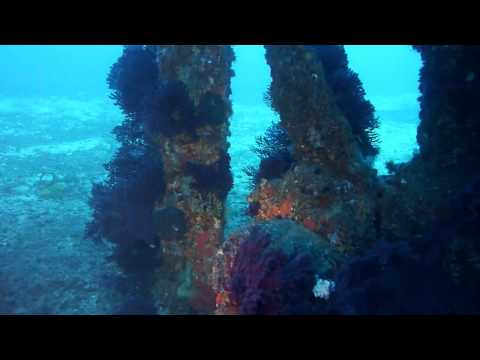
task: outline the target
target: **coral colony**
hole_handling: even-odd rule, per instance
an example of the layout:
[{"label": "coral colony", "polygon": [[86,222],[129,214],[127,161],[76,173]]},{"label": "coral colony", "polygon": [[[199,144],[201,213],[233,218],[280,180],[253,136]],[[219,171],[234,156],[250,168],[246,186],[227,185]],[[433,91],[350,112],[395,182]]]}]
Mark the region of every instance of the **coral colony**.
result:
[{"label": "coral colony", "polygon": [[480,92],[480,46],[416,46],[423,59],[420,83],[421,122],[418,131],[419,152],[408,164],[389,164],[390,175],[379,177],[370,165],[378,152],[375,131],[378,125],[372,104],[367,101],[359,76],[350,69],[343,46],[266,45],[266,56],[273,80],[265,98],[280,118],[258,141],[254,151],[260,156],[260,167],[244,169],[251,178],[248,213],[255,222],[224,239],[225,199],[233,184],[227,138],[232,107],[229,96],[234,54],[230,45],[164,45],[160,46],[126,46],[120,59],[112,68],[108,80],[114,99],[125,115],[124,122],[114,131],[121,146],[107,167],[109,179],[93,187],[91,204],[95,214],[85,233],[88,237],[107,240],[115,245],[114,259],[142,290],[143,298],[126,304],[126,313],[139,306],[146,313],[195,314],[363,314],[476,313],[480,308],[480,241],[480,186],[479,177],[480,112],[475,100]]}]

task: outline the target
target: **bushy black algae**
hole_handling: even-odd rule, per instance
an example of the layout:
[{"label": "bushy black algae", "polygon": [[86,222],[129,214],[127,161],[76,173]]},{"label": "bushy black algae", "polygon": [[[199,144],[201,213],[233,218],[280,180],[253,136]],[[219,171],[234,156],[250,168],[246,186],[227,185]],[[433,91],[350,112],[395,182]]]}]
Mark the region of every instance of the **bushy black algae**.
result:
[{"label": "bushy black algae", "polygon": [[198,110],[196,116],[196,122],[197,126],[203,126],[209,124],[213,125],[217,125],[222,123],[228,118],[229,114],[229,109],[226,102],[222,98],[222,97],[209,91],[201,98]]},{"label": "bushy black algae", "polygon": [[86,228],[86,237],[106,240],[115,244],[113,258],[123,269],[130,278],[133,284],[137,284],[146,294],[153,279],[152,275],[158,264],[156,247],[159,243],[154,225],[153,211],[155,204],[164,194],[164,179],[163,164],[149,137],[145,133],[142,120],[152,111],[147,105],[146,99],[154,90],[158,78],[154,54],[143,46],[126,46],[122,55],[112,68],[107,81],[112,91],[112,97],[121,108],[125,116],[124,122],[113,131],[121,145],[112,161],[105,165],[109,177],[104,183],[94,184],[90,204],[93,210],[93,218]]},{"label": "bushy black algae", "polygon": [[[138,253],[150,254],[146,250],[149,245],[154,245],[159,241],[156,237],[153,220],[153,210],[155,201],[160,198],[163,193],[162,163],[150,149],[138,146],[123,145],[116,154],[114,159],[105,166],[109,173],[109,178],[105,183],[94,184],[90,204],[94,211],[93,220],[88,226],[86,235],[97,239],[102,238],[109,240],[117,245],[116,252],[117,257],[121,264],[127,264],[121,257],[137,254],[136,247],[138,247]],[[134,270],[129,266],[129,270]]]},{"label": "bushy black algae", "polygon": [[111,162],[105,165],[109,178],[103,183],[94,185],[92,192],[91,205],[94,210],[93,221],[88,225],[86,235],[95,238],[104,238],[118,245],[120,254],[122,246],[131,246],[136,243],[153,244],[155,240],[155,236],[152,213],[155,201],[163,195],[164,187],[162,162],[149,140],[144,133],[140,119],[145,112],[145,96],[151,94],[147,91],[153,88],[156,77],[154,54],[142,46],[126,46],[122,55],[116,64],[112,66],[108,81],[112,94],[126,116],[122,124],[116,127],[113,131],[121,145]]},{"label": "bushy black algae", "polygon": [[210,193],[216,193],[220,200],[225,200],[229,192],[233,185],[233,177],[230,168],[230,155],[226,152],[219,160],[209,165],[198,164],[191,162],[186,163],[185,175],[194,177],[194,186],[199,192]]},{"label": "bushy black algae", "polygon": [[173,241],[181,239],[185,234],[187,226],[185,215],[181,210],[174,207],[165,207],[165,208],[154,210],[154,221],[155,227],[157,231],[160,235],[160,240],[169,241]]},{"label": "bushy black algae", "polygon": [[258,169],[252,166],[247,167],[243,170],[251,179],[251,189],[258,185],[261,179],[265,179],[269,180],[280,177],[293,165],[294,161],[292,154],[292,145],[287,132],[280,124],[272,123],[263,136],[259,136],[256,140],[256,145],[251,149],[260,159],[260,163]]},{"label": "bushy black algae", "polygon": [[400,240],[394,243],[381,241],[364,255],[352,258],[343,268],[336,278],[336,292],[330,304],[330,312],[345,314],[464,314],[479,313],[480,293],[478,286],[480,279],[480,244],[478,240],[478,234],[480,230],[480,178],[465,188],[459,197],[451,201],[448,212],[436,219],[431,228],[422,238],[411,241]]},{"label": "bushy black algae", "polygon": [[375,117],[373,104],[365,98],[365,91],[358,75],[349,66],[346,52],[343,45],[315,45],[309,47],[318,57],[321,61],[323,66],[326,80],[334,94],[337,103],[345,117],[347,118],[352,128],[352,132],[356,136],[364,156],[373,156],[377,155],[379,150],[377,145],[378,139],[375,131],[378,127],[378,119]]},{"label": "bushy black algae", "polygon": [[455,176],[464,178],[478,172],[478,155],[480,151],[480,131],[478,131],[478,120],[480,116],[480,108],[478,104],[478,97],[480,93],[480,46],[414,46],[420,52],[423,64],[420,74],[421,108],[420,114],[421,122],[418,129],[417,136],[421,156],[427,161],[432,162],[435,172],[450,171]]},{"label": "bushy black algae", "polygon": [[[356,313],[478,313],[480,308],[480,293],[478,289],[480,262],[480,245],[478,239],[480,228],[480,174],[478,165],[479,143],[479,111],[477,98],[480,88],[476,75],[480,69],[480,46],[415,46],[422,56],[423,64],[420,74],[420,123],[417,134],[420,150],[408,164],[388,164],[391,175],[383,178],[379,211],[379,237],[388,241],[399,243],[395,246],[398,262],[387,261],[382,271],[367,273],[358,268],[347,270],[339,278],[338,296],[344,305],[350,302],[350,309]],[[361,260],[373,265],[385,251],[378,247],[369,254],[370,258]],[[401,245],[409,249],[401,254],[396,250]],[[348,280],[349,274],[357,274],[357,280]],[[390,286],[391,282],[399,286],[394,289]]]},{"label": "bushy black algae", "polygon": [[148,131],[153,134],[160,133],[168,137],[174,136],[184,132],[195,136],[195,130],[197,126],[194,111],[193,103],[189,96],[185,86],[181,81],[167,80],[163,80],[159,85],[149,96],[146,100],[146,104],[149,111],[143,114],[143,120]]},{"label": "bushy black algae", "polygon": [[[337,314],[397,314],[457,314],[479,312],[474,308],[470,291],[463,287],[457,287],[449,278],[438,262],[439,258],[432,254],[438,245],[433,244],[422,251],[418,249],[412,249],[405,241],[395,245],[384,243],[380,243],[365,256],[352,258],[349,263],[336,277],[335,292],[330,303],[330,312]],[[424,262],[424,256],[436,259],[430,263]]]},{"label": "bushy black algae", "polygon": [[424,235],[439,217],[448,214],[445,218],[454,216],[451,205],[452,199],[458,198],[465,188],[471,184],[472,180],[479,177],[480,173],[478,163],[480,129],[478,119],[480,115],[477,98],[480,88],[479,82],[475,75],[480,69],[480,46],[415,46],[422,56],[423,64],[420,74],[420,123],[417,134],[420,150],[409,163],[401,164],[390,164],[391,176],[385,178],[382,216],[382,228],[387,237],[394,237],[398,239],[414,239]]},{"label": "bushy black algae", "polygon": [[201,99],[198,107],[196,111],[193,102],[188,94],[185,84],[177,80],[163,80],[159,84],[146,99],[145,108],[145,113],[141,116],[149,133],[153,134],[160,133],[165,136],[170,137],[182,134],[188,134],[195,138],[197,137],[196,130],[203,126],[221,124],[227,118],[228,110],[226,104],[221,97],[208,91]]},{"label": "bushy black algae", "polygon": [[451,200],[448,206],[434,223],[432,230],[428,235],[430,239],[441,245],[441,252],[443,268],[447,271],[450,277],[457,285],[469,288],[474,294],[474,298],[478,312],[480,301],[480,290],[478,286],[480,279],[480,243],[478,235],[480,232],[480,177],[465,187],[463,192],[457,197]]},{"label": "bushy black algae", "polygon": [[158,78],[158,70],[155,61],[155,54],[150,50],[142,46],[134,45],[136,46],[125,46],[122,56],[118,60],[111,68],[107,81],[109,86],[112,91],[111,97],[127,116],[134,116],[142,110],[143,103],[146,94],[152,91],[156,86]]}]

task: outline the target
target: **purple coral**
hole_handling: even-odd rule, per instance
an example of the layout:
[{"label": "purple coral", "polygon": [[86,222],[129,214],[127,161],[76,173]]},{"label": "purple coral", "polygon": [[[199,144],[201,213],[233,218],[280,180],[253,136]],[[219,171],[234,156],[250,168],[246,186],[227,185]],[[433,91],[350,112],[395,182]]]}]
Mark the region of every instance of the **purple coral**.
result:
[{"label": "purple coral", "polygon": [[267,315],[280,314],[305,313],[310,312],[312,304],[315,301],[312,290],[315,284],[315,278],[310,255],[303,253],[296,253],[288,255],[280,249],[273,248],[270,236],[257,228],[253,228],[248,237],[241,243],[233,264],[231,282],[231,289],[232,299],[237,305],[240,314],[263,314]]}]

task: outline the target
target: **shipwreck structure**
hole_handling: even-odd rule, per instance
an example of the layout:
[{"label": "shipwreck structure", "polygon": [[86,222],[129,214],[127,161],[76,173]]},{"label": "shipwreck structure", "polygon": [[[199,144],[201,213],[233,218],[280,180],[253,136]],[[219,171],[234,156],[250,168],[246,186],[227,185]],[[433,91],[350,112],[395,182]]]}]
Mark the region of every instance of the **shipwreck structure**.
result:
[{"label": "shipwreck structure", "polygon": [[[474,94],[479,95],[478,65],[480,61],[479,46],[419,47],[424,63],[421,80],[421,123],[418,134],[421,153],[405,166],[390,164],[392,174],[384,178],[378,178],[371,162],[377,153],[375,131],[377,120],[357,75],[350,69],[343,46],[266,45],[266,58],[271,70],[272,80],[267,99],[280,118],[278,128],[269,132],[272,146],[264,151],[260,168],[253,174],[254,188],[248,199],[249,212],[257,224],[224,239],[225,200],[232,183],[227,137],[232,106],[229,96],[234,54],[230,45],[160,45],[156,46],[127,46],[118,62],[112,67],[109,82],[117,102],[125,114],[125,122],[114,131],[122,146],[108,167],[110,180],[94,187],[92,202],[94,217],[86,233],[91,237],[104,238],[116,244],[115,258],[127,273],[137,274],[146,297],[156,311],[177,314],[245,314],[394,312],[401,299],[393,303],[390,298],[404,296],[402,292],[389,293],[390,273],[407,277],[408,268],[415,268],[418,255],[432,255],[428,268],[418,267],[424,276],[442,280],[443,272],[463,271],[464,288],[473,285],[478,277],[475,262],[465,254],[475,254],[479,244],[470,235],[479,227],[472,222],[458,228],[458,214],[464,210],[473,220],[478,213],[478,186],[469,188],[468,209],[446,212],[456,222],[442,243],[446,253],[435,252],[437,244],[431,242],[431,228],[437,224],[447,203],[445,193],[458,198],[478,173],[478,113]],[[374,284],[386,298],[389,309],[368,305],[368,284]],[[439,311],[472,309],[450,297],[448,305],[435,307]],[[422,308],[404,301],[404,312],[428,308],[430,299],[421,299]],[[431,294],[455,293],[457,287],[432,287]],[[382,242],[393,244],[404,242],[415,249],[392,246],[377,247]],[[329,295],[335,281],[339,284],[333,296]],[[462,229],[463,242],[454,237]],[[431,244],[416,249],[416,238],[420,244]]]}]

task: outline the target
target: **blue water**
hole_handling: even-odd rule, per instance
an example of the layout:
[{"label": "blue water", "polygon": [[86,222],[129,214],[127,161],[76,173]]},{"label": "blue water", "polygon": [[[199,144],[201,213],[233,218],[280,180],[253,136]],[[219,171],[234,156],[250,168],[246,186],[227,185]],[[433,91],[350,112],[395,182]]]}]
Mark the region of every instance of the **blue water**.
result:
[{"label": "blue water", "polygon": [[[0,67],[2,74],[0,85],[0,94],[7,96],[75,96],[82,94],[93,96],[104,96],[108,91],[105,79],[111,66],[122,52],[121,46],[89,45],[0,45]],[[368,97],[373,98],[380,96],[401,96],[405,94],[418,93],[418,73],[421,65],[420,56],[410,46],[388,45],[346,45],[346,49],[351,67],[359,73]],[[261,99],[266,87],[271,80],[269,70],[264,58],[265,51],[261,45],[236,45],[234,49],[238,60],[233,64],[237,75],[234,79],[232,100],[247,105],[257,105]]]},{"label": "blue water", "polygon": [[418,147],[416,139],[416,132],[419,122],[419,72],[422,65],[420,55],[409,46],[401,45],[347,45],[346,50],[351,68],[358,73],[363,84],[367,97],[375,107],[380,126],[377,132],[380,140],[380,153],[377,157],[374,165],[380,175],[388,173],[385,165],[386,161],[404,162],[409,161]]},{"label": "blue water", "polygon": [[404,94],[415,93],[419,96],[418,84],[421,62],[420,55],[409,46],[399,45],[347,45],[345,48],[347,52],[349,63],[353,70],[359,74],[368,98],[374,98],[380,96],[403,96]]},{"label": "blue water", "polygon": [[[105,259],[111,249],[82,240],[84,226],[92,214],[87,202],[93,181],[100,181],[106,174],[103,164],[111,159],[117,144],[110,131],[122,121],[122,115],[109,98],[106,78],[110,68],[122,51],[122,46],[23,46],[2,45],[0,51],[0,197],[0,312],[25,314],[32,313],[85,314],[110,312],[109,304],[118,294],[104,293],[120,270]],[[415,135],[418,122],[418,74],[420,66],[419,56],[409,46],[346,46],[351,67],[359,73],[368,97],[376,107],[380,122],[381,153],[375,165],[381,173],[385,171],[384,162],[390,159],[406,162],[416,146]],[[242,167],[259,162],[249,150],[255,140],[278,117],[263,103],[263,96],[271,80],[262,46],[242,46],[234,46],[237,58],[233,66],[237,76],[232,79],[232,97],[234,112],[231,122],[230,150],[235,184],[228,198],[227,231],[247,221],[241,210],[245,203],[248,181],[242,171]]]},{"label": "blue water", "polygon": [[0,50],[0,66],[2,77],[0,84],[0,94],[6,96],[106,96],[108,89],[105,80],[110,67],[120,55],[122,50],[122,46],[111,46],[85,45],[81,46],[67,45],[1,45]]}]

